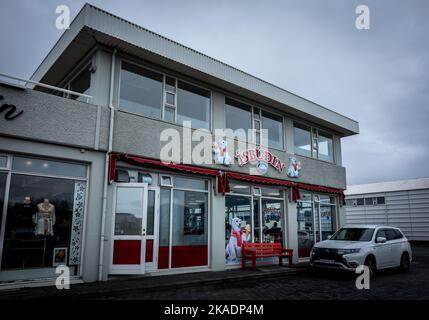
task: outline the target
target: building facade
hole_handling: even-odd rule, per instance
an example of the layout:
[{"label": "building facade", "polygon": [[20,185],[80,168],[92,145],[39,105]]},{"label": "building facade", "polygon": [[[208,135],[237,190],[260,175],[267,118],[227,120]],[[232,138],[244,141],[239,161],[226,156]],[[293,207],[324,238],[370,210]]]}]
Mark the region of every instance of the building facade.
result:
[{"label": "building facade", "polygon": [[0,208],[2,212],[0,241],[1,259],[0,281],[54,277],[56,265],[67,264],[75,278],[87,281],[105,280],[115,274],[169,273],[235,268],[239,266],[242,242],[280,242],[286,247],[294,249],[294,263],[307,259],[312,245],[333,233],[345,221],[343,203],[346,180],[341,158],[341,138],[359,133],[357,122],[92,6],[86,4],[32,76],[32,86],[0,85],[2,111],[0,115]]},{"label": "building facade", "polygon": [[395,226],[401,229],[409,240],[414,241],[429,241],[429,178],[404,180],[348,186],[345,192],[346,196],[346,205],[345,207],[347,224],[379,224]]}]

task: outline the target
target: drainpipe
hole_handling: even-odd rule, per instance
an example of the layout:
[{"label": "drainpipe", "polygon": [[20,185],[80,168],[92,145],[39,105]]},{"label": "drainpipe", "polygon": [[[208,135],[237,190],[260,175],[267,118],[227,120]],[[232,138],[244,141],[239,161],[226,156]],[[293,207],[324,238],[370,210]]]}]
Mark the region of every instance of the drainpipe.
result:
[{"label": "drainpipe", "polygon": [[103,189],[102,216],[101,225],[100,248],[99,256],[98,277],[99,282],[102,280],[103,272],[104,248],[104,244],[106,240],[105,233],[105,228],[107,212],[107,196],[109,181],[109,157],[113,147],[113,137],[114,115],[113,93],[114,89],[114,81],[115,63],[115,59],[117,50],[115,47],[112,54],[111,66],[110,85],[109,98],[110,120],[109,128],[108,147],[105,160],[104,182]]}]

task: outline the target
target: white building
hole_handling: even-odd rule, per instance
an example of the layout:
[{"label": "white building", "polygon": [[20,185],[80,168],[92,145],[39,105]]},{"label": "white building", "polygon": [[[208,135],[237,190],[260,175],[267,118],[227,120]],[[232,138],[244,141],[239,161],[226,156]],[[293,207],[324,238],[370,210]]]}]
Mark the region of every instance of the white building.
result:
[{"label": "white building", "polygon": [[346,220],[347,224],[385,224],[401,228],[409,240],[418,241],[429,241],[429,178],[414,179],[356,185],[348,186],[345,192],[346,198]]}]

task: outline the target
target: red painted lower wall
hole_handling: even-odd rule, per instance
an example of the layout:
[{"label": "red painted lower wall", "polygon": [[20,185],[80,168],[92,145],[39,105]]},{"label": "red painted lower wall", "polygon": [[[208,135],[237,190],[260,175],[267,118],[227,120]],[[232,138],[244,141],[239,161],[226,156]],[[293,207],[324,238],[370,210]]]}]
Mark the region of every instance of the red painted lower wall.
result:
[{"label": "red painted lower wall", "polygon": [[113,259],[113,264],[141,264],[141,240],[114,240]]},{"label": "red painted lower wall", "polygon": [[[194,246],[172,246],[172,268],[188,267],[197,266],[206,266],[208,263],[208,245],[198,245]],[[158,269],[164,269],[168,268],[168,246],[159,246],[158,265]]]}]

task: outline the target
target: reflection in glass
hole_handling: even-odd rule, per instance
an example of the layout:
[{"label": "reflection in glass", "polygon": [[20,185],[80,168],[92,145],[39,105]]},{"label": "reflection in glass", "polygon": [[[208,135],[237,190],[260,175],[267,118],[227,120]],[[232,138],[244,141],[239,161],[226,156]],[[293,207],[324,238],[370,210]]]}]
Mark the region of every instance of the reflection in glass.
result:
[{"label": "reflection in glass", "polygon": [[118,187],[117,190],[116,209],[115,222],[115,235],[141,235],[142,231],[143,203],[143,189],[138,187],[134,188],[130,187]]},{"label": "reflection in glass", "polygon": [[283,244],[283,201],[268,199],[262,199],[262,206],[263,228],[263,242],[277,243],[278,242]]},{"label": "reflection in glass", "polygon": [[268,113],[263,111],[262,114],[262,128],[268,130],[268,147],[271,148],[283,149],[283,118],[280,116]]},{"label": "reflection in glass", "polygon": [[162,188],[160,190],[160,206],[159,229],[159,242],[158,265],[158,269],[164,269],[169,267],[169,253],[170,217],[170,197],[171,193],[170,189]]},{"label": "reflection in glass", "polygon": [[319,131],[318,136],[318,158],[325,161],[333,162],[333,141],[332,136],[323,133]]},{"label": "reflection in glass", "polygon": [[141,114],[159,119],[161,116],[163,79],[163,75],[147,69],[139,67],[135,65],[123,62],[121,73],[120,94],[120,109],[135,113]]},{"label": "reflection in glass", "polygon": [[0,168],[6,168],[7,164],[7,158],[8,160],[7,156],[1,156],[0,154]]},{"label": "reflection in glass", "polygon": [[226,253],[226,264],[230,264],[239,263],[241,260],[241,246],[243,242],[250,242],[251,240],[252,225],[251,204],[251,198],[249,197],[230,195],[226,195],[225,198],[225,237]]},{"label": "reflection in glass", "polygon": [[254,199],[256,200],[253,200],[253,217],[254,225],[253,242],[260,242],[260,231],[261,233],[260,224],[260,216],[259,203],[260,203],[258,199]]},{"label": "reflection in glass", "polygon": [[177,123],[181,124],[185,121],[191,121],[191,126],[194,128],[202,128],[209,129],[210,123],[210,92],[185,82],[179,81],[178,83],[177,106]]},{"label": "reflection in glass", "polygon": [[[87,67],[73,80],[70,83],[70,90],[73,91],[84,94],[89,95],[91,95],[90,90],[91,78],[91,74],[89,70],[89,67]],[[71,99],[77,100],[79,101],[86,102],[87,98],[80,96],[74,95],[70,95]]]},{"label": "reflection in glass", "polygon": [[15,156],[13,159],[12,170],[17,171],[28,173],[35,173],[47,175],[64,176],[69,177],[82,178],[86,178],[86,166],[84,165],[64,162],[41,159]]},{"label": "reflection in glass", "polygon": [[147,220],[146,235],[154,235],[154,229],[155,209],[155,191],[153,190],[149,190],[148,192],[148,196],[147,215]]},{"label": "reflection in glass", "polygon": [[[11,178],[4,241],[2,263],[2,269],[18,269],[52,267],[55,248],[68,248],[70,253],[71,235],[76,181],[68,179],[53,178],[13,174]],[[40,210],[40,205],[45,202],[46,208],[55,208],[55,211],[48,209],[49,215],[41,220],[35,217],[40,216],[45,212]],[[68,263],[66,255],[63,262]],[[2,176],[0,174],[0,190]],[[84,181],[79,183],[84,185]]]},{"label": "reflection in glass", "polygon": [[225,108],[225,113],[226,129],[230,129],[235,130],[240,129],[244,129],[246,133],[250,129],[252,128],[251,123],[251,107],[247,105],[237,101],[227,98],[226,97]]},{"label": "reflection in glass", "polygon": [[309,257],[310,251],[314,244],[314,231],[313,208],[313,204],[311,200],[311,195],[303,193],[301,195],[301,200],[297,202],[297,215],[298,249],[298,257]]},{"label": "reflection in glass", "polygon": [[3,213],[4,201],[5,192],[6,184],[7,173],[3,172],[0,172],[0,229],[1,231],[1,226]]},{"label": "reflection in glass", "polygon": [[299,155],[308,156],[306,157],[311,157],[311,132],[310,128],[303,126],[299,125],[295,123],[294,126],[294,139],[295,153]]},{"label": "reflection in glass", "polygon": [[207,193],[190,191],[173,190],[173,210],[172,233],[172,260],[171,264],[172,268],[196,266],[203,266],[208,264],[208,198]]}]

